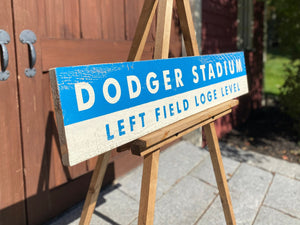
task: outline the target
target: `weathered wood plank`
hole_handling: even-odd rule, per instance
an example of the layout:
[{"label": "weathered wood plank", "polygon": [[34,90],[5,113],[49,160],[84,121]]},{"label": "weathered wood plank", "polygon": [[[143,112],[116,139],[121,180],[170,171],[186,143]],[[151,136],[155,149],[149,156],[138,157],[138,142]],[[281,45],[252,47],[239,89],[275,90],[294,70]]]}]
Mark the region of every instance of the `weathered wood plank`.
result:
[{"label": "weathered wood plank", "polygon": [[[59,88],[58,95],[54,96],[55,104],[60,105],[62,110],[56,113],[63,113],[65,132],[59,133],[64,136],[60,140],[66,140],[61,146],[67,145],[69,155],[62,157],[71,165],[105,152],[175,122],[244,94],[248,92],[246,71],[242,52],[223,54],[160,60],[82,66],[74,67],[63,67],[55,69],[56,81],[51,83],[54,89]],[[115,94],[111,94],[108,89],[110,85],[115,87]]]},{"label": "weathered wood plank", "polygon": [[81,19],[80,17],[81,25],[81,34],[82,38],[87,39],[102,39],[103,36],[102,31],[103,33],[102,24],[102,17],[100,9],[101,9],[101,1],[97,0],[88,0],[90,1],[83,0],[79,0],[80,2],[80,13]]},{"label": "weathered wood plank", "polygon": [[210,123],[204,126],[204,129],[207,140],[209,150],[216,180],[218,187],[222,204],[225,217],[225,218],[227,225],[235,225],[236,223],[232,205],[229,191],[227,181],[226,175],[225,173],[221,155],[218,139],[216,132],[215,127],[213,122]]},{"label": "weathered wood plank", "polygon": [[217,119],[222,117],[227,114],[229,114],[232,110],[230,109],[238,104],[238,100],[231,100],[231,101],[224,103],[212,108],[189,117],[156,131],[138,139],[132,142],[130,146],[124,146],[123,151],[127,148],[127,150],[131,150],[133,154],[142,156],[154,150],[174,141],[191,132]]},{"label": "weathered wood plank", "polygon": [[124,30],[125,22],[125,17],[124,0],[102,0],[100,9],[101,13],[102,31],[103,36],[103,40],[125,40],[125,28]]},{"label": "weathered wood plank", "polygon": [[64,17],[64,36],[66,39],[79,38],[80,38],[81,33],[80,28],[80,14],[79,1],[69,0],[65,0],[63,1]]},{"label": "weathered wood plank", "polygon": [[141,149],[138,151],[143,151],[151,146],[152,146],[174,135],[176,135],[181,132],[203,121],[207,120],[211,118],[216,119],[216,116],[221,113],[230,109],[238,105],[238,100],[231,100],[229,101],[221,104],[196,114],[177,122],[168,126],[162,128],[149,134],[138,139],[133,142],[133,146],[139,147]]},{"label": "weathered wood plank", "polygon": [[160,149],[156,150],[150,154],[144,156],[144,159],[142,180],[140,196],[140,202],[139,211],[138,224],[141,225],[149,225],[153,224],[154,218],[154,214],[156,194],[157,181],[159,161]]},{"label": "weathered wood plank", "polygon": [[199,51],[195,33],[194,24],[193,24],[191,11],[190,4],[189,0],[176,0],[178,11],[179,18],[180,22],[180,26],[183,34],[186,51],[188,56],[195,56],[199,55]]},{"label": "weathered wood plank", "polygon": [[[87,64],[106,63],[126,61],[131,44],[131,41],[114,41],[92,40],[68,40],[60,39],[58,40],[44,39],[41,44],[42,50],[42,59],[43,71],[45,72],[49,71],[50,68],[66,66],[70,66]],[[152,58],[154,43],[147,43],[143,52],[142,59],[150,59]],[[107,54],[108,51],[111,54]]]},{"label": "weathered wood plank", "polygon": [[157,20],[157,28],[156,33],[155,44],[154,59],[164,59],[168,58],[169,54],[170,42],[170,38],[171,28],[172,18],[173,0],[160,0],[159,2]]},{"label": "weathered wood plank", "polygon": [[144,3],[140,17],[132,43],[127,60],[128,61],[136,61],[140,60],[144,49],[147,38],[155,12],[158,2],[158,0],[146,0],[148,1],[144,1]]},{"label": "weathered wood plank", "polygon": [[25,187],[23,178],[24,174],[22,159],[22,152],[20,128],[20,120],[18,94],[18,75],[16,71],[16,62],[14,36],[12,8],[12,1],[8,0],[1,1],[0,14],[0,29],[2,29],[8,33],[10,37],[10,42],[6,46],[9,56],[9,63],[7,69],[9,71],[10,75],[8,79],[4,81],[0,81],[0,141],[1,145],[0,150],[0,157],[1,161],[0,166],[0,224],[14,224],[19,225],[26,224],[25,203]]},{"label": "weathered wood plank", "polygon": [[90,224],[90,222],[98,197],[102,184],[103,180],[107,167],[110,158],[111,152],[109,151],[99,156],[97,162],[96,166],[94,170],[85,202],[83,208],[79,224],[82,225],[86,225]]},{"label": "weathered wood plank", "polygon": [[[61,39],[65,38],[69,39],[74,38],[80,38],[80,27],[79,6],[79,2],[71,0],[60,1],[58,0],[52,1],[45,1],[45,10],[47,19],[42,22],[46,28],[46,37],[50,38]],[[79,164],[74,167],[70,168],[66,168],[62,165],[61,160],[61,155],[58,143],[53,144],[52,151],[43,155],[44,159],[43,160],[44,164],[42,164],[43,172],[47,174],[46,163],[44,162],[48,161],[50,165],[48,169],[50,176],[48,174],[50,180],[49,185],[50,188],[55,187],[62,184],[67,182],[71,178],[75,178],[84,174],[87,172],[87,167],[86,162]],[[55,119],[48,116],[47,119],[47,125],[49,130],[48,134],[50,134],[50,126],[55,127]],[[55,132],[52,133],[54,138],[51,140],[55,141]],[[50,97],[50,107],[52,107],[52,102]],[[38,1],[37,5],[44,4]],[[50,141],[46,144],[50,146]],[[57,50],[57,47],[52,48]],[[42,47],[41,45],[37,47]],[[40,57],[38,60],[40,61]],[[48,139],[51,137],[47,137]],[[48,157],[52,159],[48,159]]]}]

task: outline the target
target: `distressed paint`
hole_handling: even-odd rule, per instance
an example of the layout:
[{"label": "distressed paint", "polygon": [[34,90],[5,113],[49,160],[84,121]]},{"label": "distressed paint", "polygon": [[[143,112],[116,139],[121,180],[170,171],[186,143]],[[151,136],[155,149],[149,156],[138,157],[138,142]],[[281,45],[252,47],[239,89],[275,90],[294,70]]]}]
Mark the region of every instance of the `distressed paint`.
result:
[{"label": "distressed paint", "polygon": [[244,57],[243,52],[231,53],[201,56],[134,62],[55,68],[51,73],[51,82],[52,86],[64,163],[68,165],[73,165],[110,150],[198,112],[247,93],[248,89]]}]

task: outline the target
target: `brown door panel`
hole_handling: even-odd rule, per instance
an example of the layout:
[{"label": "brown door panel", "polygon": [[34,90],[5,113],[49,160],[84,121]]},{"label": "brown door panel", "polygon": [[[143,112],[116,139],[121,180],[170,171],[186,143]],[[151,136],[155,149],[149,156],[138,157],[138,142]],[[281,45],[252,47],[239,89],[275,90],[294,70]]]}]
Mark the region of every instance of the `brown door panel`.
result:
[{"label": "brown door panel", "polygon": [[[47,72],[51,68],[67,66],[81,65],[92,64],[107,63],[118,62],[123,62],[127,60],[128,55],[131,45],[131,41],[116,41],[94,40],[79,39],[75,40],[53,39],[45,39],[41,41],[42,57],[42,68],[43,72]],[[147,43],[144,50],[142,59],[150,59],[152,58],[154,43]]]}]

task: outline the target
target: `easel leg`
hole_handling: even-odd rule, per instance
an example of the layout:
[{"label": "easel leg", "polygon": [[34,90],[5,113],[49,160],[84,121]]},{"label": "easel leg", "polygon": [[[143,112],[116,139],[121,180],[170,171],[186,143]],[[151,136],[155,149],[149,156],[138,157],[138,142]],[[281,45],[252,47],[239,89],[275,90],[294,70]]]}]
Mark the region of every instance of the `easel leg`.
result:
[{"label": "easel leg", "polygon": [[157,6],[158,2],[158,0],[145,0],[144,3],[140,17],[138,22],[135,35],[132,44],[127,61],[137,61],[141,59],[142,54],[149,32]]},{"label": "easel leg", "polygon": [[85,201],[82,212],[81,217],[79,224],[82,225],[86,225],[90,224],[90,221],[95,208],[96,203],[98,198],[102,183],[106,170],[110,157],[111,151],[110,151],[98,156],[98,158],[97,163],[93,173],[88,192]]},{"label": "easel leg", "polygon": [[148,225],[153,224],[154,216],[155,203],[156,193],[157,180],[159,160],[160,149],[157,150],[145,156],[144,157],[143,173],[142,180],[141,191],[139,211],[138,224],[141,225]]},{"label": "easel leg", "polygon": [[180,22],[180,25],[184,39],[186,51],[188,56],[197,56],[199,55],[199,51],[195,33],[195,31],[192,16],[189,0],[176,0],[178,14]]},{"label": "easel leg", "polygon": [[219,144],[214,124],[214,122],[204,125],[204,129],[207,140],[214,171],[220,195],[224,213],[227,225],[235,225],[236,223],[233,210],[229,191],[226,177],[222,160],[220,150]]}]

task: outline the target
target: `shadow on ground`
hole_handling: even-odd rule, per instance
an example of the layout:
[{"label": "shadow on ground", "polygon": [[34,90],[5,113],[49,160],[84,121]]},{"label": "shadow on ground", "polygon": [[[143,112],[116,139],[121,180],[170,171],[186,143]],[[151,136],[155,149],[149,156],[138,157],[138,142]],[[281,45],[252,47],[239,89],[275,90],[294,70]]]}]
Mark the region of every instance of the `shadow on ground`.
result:
[{"label": "shadow on ground", "polygon": [[281,111],[280,108],[273,104],[269,106],[268,105],[254,111],[250,116],[247,122],[236,128],[222,138],[221,141],[231,145],[231,146],[245,150],[249,150],[254,151],[292,162],[296,162],[300,163],[300,149],[299,142],[300,140],[296,132],[292,129],[293,125],[292,119]]}]

